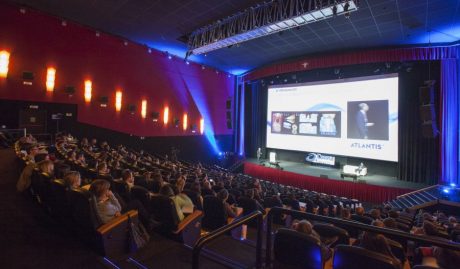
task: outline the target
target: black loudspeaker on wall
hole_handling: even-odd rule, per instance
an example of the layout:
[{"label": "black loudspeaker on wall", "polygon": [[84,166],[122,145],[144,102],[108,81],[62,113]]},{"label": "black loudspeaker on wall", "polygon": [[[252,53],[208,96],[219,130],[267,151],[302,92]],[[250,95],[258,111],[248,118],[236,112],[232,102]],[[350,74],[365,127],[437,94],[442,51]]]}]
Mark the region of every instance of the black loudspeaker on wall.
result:
[{"label": "black loudspeaker on wall", "polygon": [[429,80],[424,82],[423,86],[419,88],[420,106],[420,116],[422,132],[423,137],[428,138],[435,138],[439,133],[437,126],[437,121],[435,101],[435,87],[434,89],[435,81],[433,80]]},{"label": "black loudspeaker on wall", "polygon": [[226,102],[226,110],[227,108],[226,115],[226,121],[227,127],[228,129],[232,129],[232,113],[231,109],[232,107],[232,103],[231,99],[228,99]]}]

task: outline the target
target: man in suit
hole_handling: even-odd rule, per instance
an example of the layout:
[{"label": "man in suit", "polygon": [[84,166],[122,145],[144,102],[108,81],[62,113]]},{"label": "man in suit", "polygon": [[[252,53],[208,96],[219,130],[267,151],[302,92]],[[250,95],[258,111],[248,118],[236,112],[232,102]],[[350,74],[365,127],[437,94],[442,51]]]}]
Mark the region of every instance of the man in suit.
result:
[{"label": "man in suit", "polygon": [[363,139],[368,139],[368,127],[374,125],[374,123],[370,123],[368,122],[367,113],[368,109],[369,111],[369,106],[365,103],[360,103],[359,106],[359,110],[356,115],[356,123],[359,133],[360,138]]}]

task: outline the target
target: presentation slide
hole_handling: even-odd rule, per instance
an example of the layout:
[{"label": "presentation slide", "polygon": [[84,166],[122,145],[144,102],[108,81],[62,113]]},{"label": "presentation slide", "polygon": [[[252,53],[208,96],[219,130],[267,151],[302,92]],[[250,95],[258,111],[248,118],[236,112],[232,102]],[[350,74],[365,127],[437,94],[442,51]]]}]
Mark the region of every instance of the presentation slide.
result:
[{"label": "presentation slide", "polygon": [[269,148],[347,156],[396,162],[398,161],[398,74],[388,74],[375,76],[352,78],[292,85],[276,85],[268,87],[267,132],[266,146]]}]

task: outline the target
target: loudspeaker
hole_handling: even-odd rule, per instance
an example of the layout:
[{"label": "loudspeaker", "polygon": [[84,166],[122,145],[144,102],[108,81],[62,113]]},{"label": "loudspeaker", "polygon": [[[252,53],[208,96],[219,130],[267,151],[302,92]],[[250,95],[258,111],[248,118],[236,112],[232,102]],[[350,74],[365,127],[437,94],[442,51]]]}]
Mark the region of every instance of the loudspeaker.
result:
[{"label": "loudspeaker", "polygon": [[435,121],[425,121],[427,122],[423,122],[421,128],[422,126],[422,133],[423,137],[428,138],[436,138],[439,133],[439,130],[437,129],[437,125]]},{"label": "loudspeaker", "polygon": [[422,104],[427,104],[434,103],[434,89],[433,87],[423,86],[419,88],[419,92],[420,102]]},{"label": "loudspeaker", "polygon": [[27,81],[31,81],[34,80],[34,73],[29,71],[24,71],[22,74],[22,79]]},{"label": "loudspeaker", "polygon": [[434,104],[428,104],[420,106],[420,118],[422,122],[431,121],[436,121],[436,112]]},{"label": "loudspeaker", "polygon": [[152,121],[156,122],[157,121],[158,121],[160,113],[158,112],[152,112],[151,115]]},{"label": "loudspeaker", "polygon": [[228,129],[232,129],[232,115],[231,111],[227,111],[226,114],[226,119],[227,127]]},{"label": "loudspeaker", "polygon": [[229,100],[226,100],[226,109],[229,110],[232,108],[232,103],[231,99],[227,99]]},{"label": "loudspeaker", "polygon": [[73,95],[75,92],[75,87],[73,86],[67,86],[64,90],[65,93],[69,95]]},{"label": "loudspeaker", "polygon": [[132,104],[129,104],[128,107],[128,111],[132,114],[134,114],[136,109],[136,105]]}]

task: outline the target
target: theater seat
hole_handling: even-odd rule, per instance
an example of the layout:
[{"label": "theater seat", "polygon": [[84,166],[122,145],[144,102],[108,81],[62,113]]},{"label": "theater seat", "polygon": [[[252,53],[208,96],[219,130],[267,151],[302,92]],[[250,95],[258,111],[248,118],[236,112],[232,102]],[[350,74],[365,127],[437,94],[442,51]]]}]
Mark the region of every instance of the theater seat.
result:
[{"label": "theater seat", "polygon": [[346,230],[332,225],[324,224],[316,224],[315,226],[314,224],[314,229],[321,237],[322,238],[328,239],[337,238],[337,240],[330,245],[330,247],[334,247],[339,244],[348,245],[350,241],[350,237],[347,231]]},{"label": "theater seat", "polygon": [[370,225],[372,224],[373,220],[372,218],[364,216],[360,216],[360,215],[353,214],[352,216],[351,214],[351,219],[355,221]]},{"label": "theater seat", "polygon": [[184,243],[187,246],[193,247],[197,240],[199,239],[201,231],[201,224],[203,213],[202,211],[196,210],[181,221],[179,219],[174,202],[171,198],[161,195],[156,195],[151,197],[151,203],[150,207],[154,218],[159,224],[157,228],[158,231],[163,234]]},{"label": "theater seat", "polygon": [[203,201],[203,205],[204,215],[202,225],[203,228],[209,230],[214,230],[219,228],[227,224],[227,220],[224,206],[223,202],[218,198],[214,196],[209,195],[204,197]]},{"label": "theater seat", "polygon": [[67,194],[68,194],[68,189],[63,179],[53,179],[50,186],[51,188],[50,207],[52,215],[65,221],[69,220],[71,216],[71,209]]},{"label": "theater seat", "polygon": [[352,268],[367,269],[398,269],[399,265],[394,260],[389,257],[379,253],[367,250],[363,248],[355,246],[338,245],[335,249],[334,253],[333,262],[333,269],[348,269]]},{"label": "theater seat", "polygon": [[141,202],[146,210],[150,212],[152,210],[148,207],[151,205],[150,200],[150,195],[149,191],[145,188],[141,186],[133,186],[130,191],[132,201],[133,200],[137,200]]},{"label": "theater seat", "polygon": [[328,257],[326,257],[324,250],[321,245],[320,240],[311,236],[297,232],[291,229],[281,228],[275,233],[274,248],[274,268],[291,268],[314,269],[322,269]]},{"label": "theater seat", "polygon": [[129,229],[128,222],[128,215],[129,215],[133,223],[138,224],[138,211],[130,211],[122,215],[111,220],[110,222],[103,224],[98,215],[96,209],[96,203],[95,198],[90,192],[83,189],[73,189],[68,191],[69,201],[71,208],[74,227],[75,232],[90,246],[95,248],[95,249],[100,255],[108,257],[120,257],[128,252]]}]

